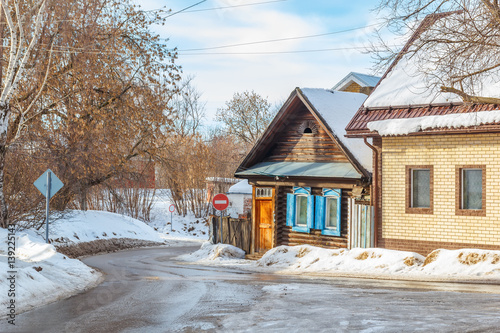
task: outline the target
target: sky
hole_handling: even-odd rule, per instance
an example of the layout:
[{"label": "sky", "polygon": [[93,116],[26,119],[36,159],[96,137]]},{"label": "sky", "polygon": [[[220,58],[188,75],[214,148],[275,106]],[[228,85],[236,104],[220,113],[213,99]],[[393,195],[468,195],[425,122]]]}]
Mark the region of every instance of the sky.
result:
[{"label": "sky", "polygon": [[[172,16],[168,17],[165,25],[152,28],[167,40],[167,47],[179,49],[177,63],[182,67],[183,77],[194,76],[193,84],[202,95],[202,99],[206,102],[206,120],[211,123],[218,108],[223,107],[232,97],[234,93],[253,90],[273,104],[283,104],[295,87],[331,88],[351,71],[372,74],[372,58],[363,52],[373,36],[373,31],[382,22],[372,10],[377,2],[372,0],[314,0],[310,1],[296,0],[208,0],[204,1],[198,0],[143,0],[139,2],[144,11],[165,7],[172,10]],[[220,47],[245,43],[249,45]],[[271,40],[275,41],[262,43],[253,43]]]}]

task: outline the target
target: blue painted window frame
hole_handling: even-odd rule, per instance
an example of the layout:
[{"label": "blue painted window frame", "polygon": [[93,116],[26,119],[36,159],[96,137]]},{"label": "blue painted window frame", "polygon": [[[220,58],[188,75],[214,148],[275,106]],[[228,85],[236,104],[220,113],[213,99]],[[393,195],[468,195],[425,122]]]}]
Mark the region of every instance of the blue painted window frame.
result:
[{"label": "blue painted window frame", "polygon": [[[291,226],[293,231],[300,232],[309,233],[314,227],[314,220],[315,210],[314,204],[315,202],[314,197],[311,193],[311,187],[293,187],[293,193],[287,194],[287,210],[286,225]],[[299,196],[307,196],[307,221],[306,226],[301,225],[297,225],[297,209],[296,205],[297,201],[296,198]]]},{"label": "blue painted window frame", "polygon": [[[322,188],[322,196],[315,196],[316,207],[315,216],[315,229],[321,230],[321,235],[337,236],[341,236],[341,206],[342,190],[338,189]],[[330,228],[326,226],[326,207],[327,199],[337,200],[337,215],[336,228]]]}]

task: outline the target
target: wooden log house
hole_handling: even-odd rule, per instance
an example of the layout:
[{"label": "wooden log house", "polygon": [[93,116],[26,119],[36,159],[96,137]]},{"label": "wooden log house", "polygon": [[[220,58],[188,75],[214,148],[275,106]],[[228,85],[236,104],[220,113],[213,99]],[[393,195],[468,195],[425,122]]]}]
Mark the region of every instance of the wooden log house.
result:
[{"label": "wooden log house", "polygon": [[370,188],[372,153],[362,139],[345,139],[344,128],[366,98],[365,94],[318,89],[304,89],[296,88],[271,123],[260,139],[246,157],[237,170],[235,176],[247,179],[253,187],[252,204],[252,253],[261,253],[280,245],[290,245],[307,244],[330,248],[369,247],[373,245],[372,209],[370,205]]}]

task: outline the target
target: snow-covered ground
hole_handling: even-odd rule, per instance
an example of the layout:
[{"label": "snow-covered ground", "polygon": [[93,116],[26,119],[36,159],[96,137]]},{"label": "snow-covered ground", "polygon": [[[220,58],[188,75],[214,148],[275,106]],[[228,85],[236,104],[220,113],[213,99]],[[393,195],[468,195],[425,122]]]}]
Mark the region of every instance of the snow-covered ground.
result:
[{"label": "snow-covered ground", "polygon": [[0,238],[2,242],[0,249],[0,286],[1,300],[0,305],[4,310],[14,300],[16,314],[25,311],[33,307],[52,302],[72,295],[94,286],[101,280],[101,274],[76,259],[71,259],[57,252],[54,246],[46,243],[43,239],[31,232],[19,232],[15,234],[14,241],[10,245],[15,244],[16,250],[15,261],[8,260],[8,248],[7,244],[8,230],[0,228]]},{"label": "snow-covered ground", "polygon": [[209,265],[218,265],[235,266],[248,270],[286,274],[307,274],[329,276],[350,276],[374,278],[425,280],[431,281],[446,280],[500,281],[500,251],[494,251],[470,249],[454,250],[435,250],[426,257],[416,253],[375,248],[367,249],[356,248],[351,250],[341,249],[327,249],[304,245],[291,247],[287,246],[281,246],[270,250],[258,261],[244,260],[241,254],[241,250],[230,245],[217,244],[213,245],[206,243],[201,249],[189,255],[179,256],[180,260]]},{"label": "snow-covered ground", "polygon": [[164,240],[195,240],[206,241],[209,237],[209,227],[206,218],[197,218],[192,214],[188,214],[184,216],[179,215],[177,210],[175,210],[172,215],[169,210],[170,205],[172,204],[168,196],[168,190],[157,190],[155,197],[154,205],[152,209],[151,220],[148,225],[156,230]]},{"label": "snow-covered ground", "polygon": [[[102,211],[81,211],[76,210],[66,212],[63,217],[50,223],[49,228],[49,238],[54,245],[66,245],[93,241],[101,239],[122,238],[130,238],[158,242],[164,241],[157,232],[143,222],[123,215]],[[44,237],[46,229],[42,228],[39,233]]]}]

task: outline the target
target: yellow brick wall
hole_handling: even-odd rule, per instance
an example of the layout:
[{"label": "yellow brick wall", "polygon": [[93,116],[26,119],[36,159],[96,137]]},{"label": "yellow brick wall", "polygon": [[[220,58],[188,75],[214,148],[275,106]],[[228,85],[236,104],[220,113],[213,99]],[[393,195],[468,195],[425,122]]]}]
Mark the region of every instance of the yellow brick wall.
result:
[{"label": "yellow brick wall", "polygon": [[349,86],[344,89],[343,90],[343,91],[348,92],[354,92],[359,93],[361,90],[361,86],[355,82],[352,82]]},{"label": "yellow brick wall", "polygon": [[[382,168],[383,172],[382,191],[382,238],[428,241],[437,242],[456,242],[470,244],[500,245],[500,134],[481,134],[467,135],[444,135],[401,137],[389,137],[383,138],[382,152]],[[486,216],[463,216],[455,215],[455,198],[456,166],[463,165],[486,165]],[[405,214],[405,179],[406,165],[434,165],[434,205],[433,214]]]}]

